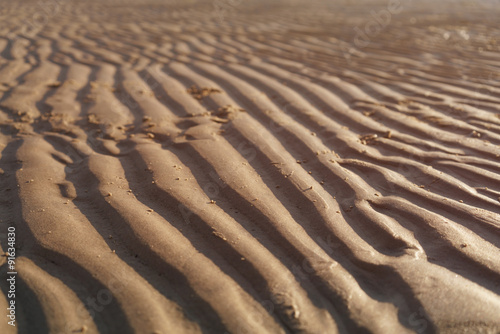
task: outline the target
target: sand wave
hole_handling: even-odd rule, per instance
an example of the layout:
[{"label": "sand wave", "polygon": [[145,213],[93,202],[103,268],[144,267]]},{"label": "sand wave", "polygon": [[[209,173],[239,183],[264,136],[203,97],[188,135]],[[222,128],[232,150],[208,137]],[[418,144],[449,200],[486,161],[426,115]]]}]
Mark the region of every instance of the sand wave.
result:
[{"label": "sand wave", "polygon": [[[66,2],[50,8],[42,25],[39,7],[5,2],[0,13],[0,169],[1,223],[16,225],[18,244],[18,328],[0,323],[1,333],[68,333],[78,331],[109,333],[398,333],[495,332],[500,330],[500,265],[498,258],[500,243],[500,95],[498,46],[494,43],[496,14],[486,3],[463,12],[441,14],[438,4],[408,4],[382,29],[359,45],[353,27],[364,27],[383,6],[376,2],[335,4],[286,2],[264,3],[223,2],[222,8],[208,3],[135,2],[122,0],[81,4]],[[7,306],[7,292],[2,284],[1,306]],[[6,258],[2,256],[2,271],[7,272]]]}]

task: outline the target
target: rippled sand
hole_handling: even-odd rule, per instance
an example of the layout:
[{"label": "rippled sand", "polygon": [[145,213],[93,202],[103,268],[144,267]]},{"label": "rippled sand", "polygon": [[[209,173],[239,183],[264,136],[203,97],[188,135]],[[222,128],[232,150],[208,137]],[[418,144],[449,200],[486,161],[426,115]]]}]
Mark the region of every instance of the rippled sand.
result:
[{"label": "rippled sand", "polygon": [[[500,50],[497,1],[372,1],[128,1],[0,1],[0,245],[7,252],[7,226],[16,227],[16,328],[0,320],[0,333],[351,333],[500,333]],[[3,280],[0,307],[6,309],[9,302],[7,283]],[[2,277],[7,277],[7,256],[0,258]]]}]

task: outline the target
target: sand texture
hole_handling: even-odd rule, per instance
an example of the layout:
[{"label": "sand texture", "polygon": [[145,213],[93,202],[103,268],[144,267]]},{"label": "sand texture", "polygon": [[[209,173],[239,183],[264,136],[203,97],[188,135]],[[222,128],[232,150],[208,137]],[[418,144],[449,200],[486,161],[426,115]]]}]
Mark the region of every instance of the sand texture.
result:
[{"label": "sand texture", "polygon": [[[16,327],[10,326],[2,312],[0,333],[169,333],[259,334],[264,333],[500,333],[500,3],[496,1],[402,1],[390,13],[388,1],[252,1],[66,0],[0,1],[0,252],[7,252],[7,226],[16,227]],[[0,308],[8,307],[7,254],[1,257]]]}]

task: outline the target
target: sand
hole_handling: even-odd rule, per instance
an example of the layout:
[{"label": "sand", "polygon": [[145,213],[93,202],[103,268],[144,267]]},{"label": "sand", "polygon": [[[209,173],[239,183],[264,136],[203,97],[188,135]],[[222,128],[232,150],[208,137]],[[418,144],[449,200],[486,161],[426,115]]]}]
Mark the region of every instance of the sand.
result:
[{"label": "sand", "polygon": [[9,324],[8,309],[0,322],[1,333],[500,333],[500,37],[498,1],[241,1],[65,0],[0,1],[0,179],[1,309],[9,306],[7,228],[15,227],[16,268],[15,327]]}]

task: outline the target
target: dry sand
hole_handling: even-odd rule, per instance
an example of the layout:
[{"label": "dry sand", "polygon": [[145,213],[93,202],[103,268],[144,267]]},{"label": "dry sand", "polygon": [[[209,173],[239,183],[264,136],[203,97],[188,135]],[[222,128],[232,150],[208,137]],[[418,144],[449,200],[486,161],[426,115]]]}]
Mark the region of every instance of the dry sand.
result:
[{"label": "dry sand", "polygon": [[[231,0],[199,1],[65,0],[1,1],[0,6],[0,218],[2,254],[8,251],[7,226],[16,228],[16,328],[1,319],[0,333],[385,333],[500,333],[500,38],[498,1],[392,1],[253,1]],[[10,300],[7,278],[7,256],[2,256],[0,307],[5,310]]]}]

